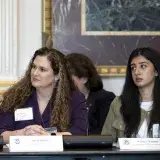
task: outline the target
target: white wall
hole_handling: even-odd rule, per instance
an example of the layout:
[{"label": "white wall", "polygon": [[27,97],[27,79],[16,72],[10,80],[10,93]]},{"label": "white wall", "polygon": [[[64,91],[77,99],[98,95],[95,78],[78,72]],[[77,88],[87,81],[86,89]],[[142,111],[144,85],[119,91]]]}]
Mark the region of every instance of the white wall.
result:
[{"label": "white wall", "polygon": [[104,87],[105,89],[113,92],[117,95],[120,95],[123,87],[124,81],[124,77],[109,77],[107,78],[102,78],[103,80]]},{"label": "white wall", "polygon": [[[22,75],[24,72],[29,62],[29,61],[35,50],[41,47],[42,39],[41,35],[42,29],[42,1],[40,0],[19,0],[19,46],[19,75]],[[121,91],[124,81],[124,77],[110,77],[108,78],[103,78],[104,88],[107,90],[112,91],[117,95],[118,95],[122,92]]]},{"label": "white wall", "polygon": [[42,1],[40,0],[19,0],[19,76],[21,76],[24,72],[25,71],[30,59],[32,56],[35,50],[41,47],[42,45],[42,34],[41,36],[42,28]]}]

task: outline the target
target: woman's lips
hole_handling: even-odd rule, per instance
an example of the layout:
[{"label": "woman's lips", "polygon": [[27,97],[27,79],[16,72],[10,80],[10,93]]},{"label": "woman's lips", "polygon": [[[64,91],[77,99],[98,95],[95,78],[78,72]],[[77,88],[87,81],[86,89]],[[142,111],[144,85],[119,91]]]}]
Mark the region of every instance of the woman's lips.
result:
[{"label": "woman's lips", "polygon": [[141,78],[136,78],[136,82],[140,82],[144,79]]},{"label": "woman's lips", "polygon": [[35,78],[33,78],[33,81],[41,81],[39,79]]}]

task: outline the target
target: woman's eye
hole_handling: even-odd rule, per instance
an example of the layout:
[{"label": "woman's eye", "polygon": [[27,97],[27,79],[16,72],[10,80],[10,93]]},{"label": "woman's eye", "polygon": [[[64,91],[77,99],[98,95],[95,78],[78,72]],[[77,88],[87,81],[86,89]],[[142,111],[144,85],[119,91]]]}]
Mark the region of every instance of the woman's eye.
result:
[{"label": "woman's eye", "polygon": [[144,68],[142,69],[146,68],[146,65],[141,65],[141,68]]},{"label": "woman's eye", "polygon": [[37,67],[34,65],[32,65],[32,68],[35,69]]},{"label": "woman's eye", "polygon": [[131,71],[134,71],[136,68],[135,67],[131,67]]},{"label": "woman's eye", "polygon": [[47,71],[43,68],[41,68],[41,71],[43,72]]}]

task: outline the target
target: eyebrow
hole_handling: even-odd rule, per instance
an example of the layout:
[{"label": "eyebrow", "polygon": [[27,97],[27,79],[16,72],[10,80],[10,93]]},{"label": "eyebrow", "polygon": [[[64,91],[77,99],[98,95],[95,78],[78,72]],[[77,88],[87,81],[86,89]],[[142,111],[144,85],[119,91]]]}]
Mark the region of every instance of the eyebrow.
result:
[{"label": "eyebrow", "polygon": [[[39,66],[37,67],[42,68],[47,70],[47,68],[43,66]],[[35,63],[34,63],[31,65],[37,66]]]},{"label": "eyebrow", "polygon": [[[141,62],[138,64],[148,64],[148,62],[144,61],[146,62]],[[130,64],[130,66],[135,65],[135,63],[131,63],[133,64]]]}]

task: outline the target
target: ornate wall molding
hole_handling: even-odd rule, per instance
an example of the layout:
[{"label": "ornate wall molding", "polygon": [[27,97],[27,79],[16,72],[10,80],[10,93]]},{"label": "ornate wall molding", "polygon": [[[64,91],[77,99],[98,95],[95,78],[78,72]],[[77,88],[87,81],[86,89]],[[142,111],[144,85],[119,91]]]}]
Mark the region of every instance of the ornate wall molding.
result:
[{"label": "ornate wall molding", "polygon": [[17,59],[18,52],[17,54],[18,42],[17,44],[18,36],[18,15],[17,17],[18,11],[18,0],[0,0],[0,12],[1,10],[0,19],[0,80],[16,80],[17,78]]},{"label": "ornate wall molding", "polygon": [[15,83],[17,82],[15,81],[0,81],[0,95],[1,95],[5,92],[7,88],[11,86]]},{"label": "ornate wall molding", "polygon": [[6,89],[10,86],[14,84],[17,79],[17,73],[18,65],[17,67],[18,59],[18,15],[18,0],[0,0],[0,45],[0,95],[3,94]]}]

